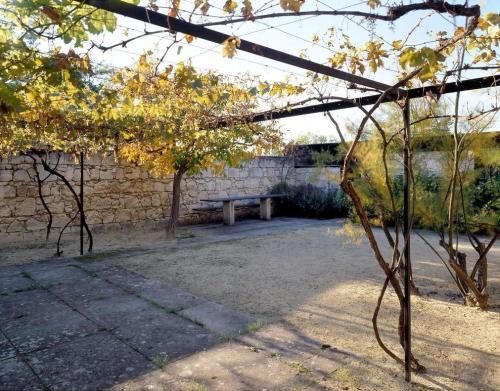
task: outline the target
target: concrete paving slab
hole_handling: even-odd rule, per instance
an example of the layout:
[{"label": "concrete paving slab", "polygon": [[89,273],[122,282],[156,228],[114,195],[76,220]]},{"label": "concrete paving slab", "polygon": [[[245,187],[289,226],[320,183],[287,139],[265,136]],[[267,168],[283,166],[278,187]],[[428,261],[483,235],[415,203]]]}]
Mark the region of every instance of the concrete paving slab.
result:
[{"label": "concrete paving slab", "polygon": [[55,257],[39,261],[26,263],[18,266],[22,271],[29,273],[35,271],[50,270],[54,270],[61,267],[66,267],[75,264],[75,260],[71,258],[65,258]]},{"label": "concrete paving slab", "polygon": [[229,308],[213,302],[208,302],[186,309],[180,313],[182,316],[202,325],[208,329],[220,335],[229,336],[235,336],[246,333],[249,325],[255,322],[255,320],[248,316]]},{"label": "concrete paving slab", "polygon": [[[151,304],[135,296],[124,293],[124,294],[107,298],[100,300],[93,300],[78,307],[79,311],[81,312],[91,320],[108,329],[113,329],[123,324],[130,317],[140,317],[150,312],[152,308],[155,309]],[[161,314],[166,313],[162,309],[160,313]]]},{"label": "concrete paving slab", "polygon": [[154,302],[168,311],[179,311],[199,304],[205,302],[204,300],[161,282],[146,278],[128,270],[116,266],[97,273],[98,276],[119,286],[128,291],[140,296],[149,301]]},{"label": "concrete paving slab", "polygon": [[[29,264],[2,274],[0,278],[9,278],[5,288],[9,293],[0,296],[0,363],[7,363],[1,375],[16,389],[38,389],[43,386],[32,373],[34,381],[28,376],[31,369],[18,359],[18,351],[28,359],[30,365],[51,390],[77,390],[94,389],[98,390],[122,383],[154,369],[153,360],[161,364],[211,348],[220,341],[220,335],[235,335],[245,331],[251,319],[231,310],[207,301],[168,285],[102,262],[79,265],[69,259],[58,262],[52,260],[38,264]],[[180,311],[197,308],[194,312],[180,315]],[[206,324],[205,328],[196,322]],[[216,320],[219,315],[223,320]]]},{"label": "concrete paving slab", "polygon": [[68,343],[62,344],[55,347],[35,352],[27,356],[29,363],[51,390],[76,390],[80,391],[87,390],[100,390],[108,388],[115,384],[156,369],[154,365],[146,358],[109,334],[103,332],[98,334],[82,338],[78,338]]},{"label": "concrete paving slab", "polygon": [[151,358],[167,356],[169,360],[176,359],[205,349],[219,342],[219,337],[214,333],[192,322],[175,315],[167,314],[162,309],[152,308],[148,311],[137,314],[132,313],[112,332],[129,343],[142,353]]},{"label": "concrete paving slab", "polygon": [[49,291],[72,306],[77,308],[92,301],[97,301],[113,297],[117,297],[126,294],[122,289],[111,284],[99,278],[91,278],[86,280],[83,282],[79,282],[75,284],[67,284],[65,283],[57,284],[49,288]]},{"label": "concrete paving slab", "polygon": [[55,313],[66,308],[64,304],[59,301],[48,292],[41,289],[36,289],[18,293],[14,293],[6,296],[0,296],[0,325],[5,323],[13,319],[32,316],[33,317],[39,317],[47,313]]},{"label": "concrete paving slab", "polygon": [[29,279],[20,273],[19,274],[15,274],[8,276],[4,276],[0,277],[0,295],[5,295],[13,293],[16,293],[36,288],[36,285],[33,280]]},{"label": "concrete paving slab", "polygon": [[113,390],[118,391],[155,390],[186,391],[195,389],[216,391],[281,390],[332,390],[353,389],[337,383],[334,387],[327,387],[323,380],[328,378],[331,386],[332,372],[346,364],[349,357],[344,353],[332,348],[326,348],[318,341],[311,339],[297,331],[282,325],[267,326],[256,332],[171,363],[162,370],[157,370],[114,386]]},{"label": "concrete paving slab", "polygon": [[45,386],[39,381],[31,370],[21,359],[15,357],[9,359],[0,361],[0,389],[7,391],[10,390],[14,391],[15,390],[32,391],[45,390]]},{"label": "concrete paving slab", "polygon": [[110,268],[103,269],[96,272],[97,276],[125,289],[130,292],[134,292],[144,286],[151,285],[151,280],[139,274],[121,267],[112,265]]},{"label": "concrete paving slab", "polygon": [[302,373],[291,368],[289,364],[278,356],[270,356],[267,352],[252,350],[247,346],[238,342],[230,342],[172,363],[162,370],[157,370],[114,386],[113,391],[165,390],[174,391],[208,390],[213,391],[239,391],[262,390],[276,391],[289,390],[325,390],[321,385],[312,383],[307,377],[307,373]]},{"label": "concrete paving slab", "polygon": [[3,359],[11,358],[16,356],[16,351],[14,347],[12,345],[3,335],[4,334],[0,334],[0,360],[5,360]]},{"label": "concrete paving slab", "polygon": [[136,290],[135,293],[147,300],[157,304],[169,311],[180,311],[200,304],[207,301],[183,291],[165,284],[154,281],[151,285],[142,287]]},{"label": "concrete paving slab", "polygon": [[45,268],[41,267],[40,269],[32,268],[27,272],[31,278],[39,284],[43,286],[49,287],[57,285],[66,284],[68,285],[87,284],[91,281],[92,277],[87,273],[76,267],[69,265],[71,266],[66,266],[50,268]]},{"label": "concrete paving slab", "polygon": [[20,266],[18,265],[13,265],[11,266],[1,266],[0,269],[0,277],[6,277],[19,274],[22,270]]},{"label": "concrete paving slab", "polygon": [[50,311],[25,317],[18,318],[10,321],[2,325],[2,330],[21,353],[25,353],[55,345],[72,339],[79,336],[82,336],[97,332],[99,327],[77,312],[68,307],[62,308],[58,306],[56,311]]},{"label": "concrete paving slab", "polygon": [[96,272],[105,270],[114,267],[113,264],[103,261],[85,261],[81,260],[77,259],[75,259],[76,263],[77,266],[89,272]]}]

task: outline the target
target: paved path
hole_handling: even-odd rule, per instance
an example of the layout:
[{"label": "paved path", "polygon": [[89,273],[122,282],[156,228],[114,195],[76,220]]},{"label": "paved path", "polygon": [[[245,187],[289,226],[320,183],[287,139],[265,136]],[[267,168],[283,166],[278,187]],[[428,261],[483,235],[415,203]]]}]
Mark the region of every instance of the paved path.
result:
[{"label": "paved path", "polygon": [[203,247],[210,244],[247,239],[253,237],[260,237],[294,231],[316,226],[341,226],[343,219],[327,220],[322,220],[278,217],[270,221],[266,221],[251,219],[244,220],[233,226],[228,226],[221,224],[202,224],[189,226],[189,231],[192,236],[171,240],[164,240],[153,243],[149,242],[142,246],[128,246],[124,245],[117,249],[102,251],[96,250],[94,254],[82,256],[85,259],[104,259],[109,260],[116,258],[136,257],[145,254],[156,253],[160,251],[174,252],[186,248],[194,249]]},{"label": "paved path", "polygon": [[[340,350],[303,335],[300,331],[282,324],[274,324],[264,327],[255,333],[248,334],[174,362],[165,367],[112,386],[114,391],[133,391],[154,390],[183,391],[255,391],[259,390],[276,391],[289,391],[298,390],[307,391],[360,390],[355,384],[350,384],[349,380],[335,381],[335,372],[349,364],[355,358],[351,353]],[[411,391],[424,390],[416,387]]]},{"label": "paved path", "polygon": [[254,320],[231,309],[189,294],[166,284],[142,276],[102,261],[90,262],[61,259],[0,268],[0,390],[101,390],[151,372],[173,360],[201,351],[230,337],[245,333]]}]

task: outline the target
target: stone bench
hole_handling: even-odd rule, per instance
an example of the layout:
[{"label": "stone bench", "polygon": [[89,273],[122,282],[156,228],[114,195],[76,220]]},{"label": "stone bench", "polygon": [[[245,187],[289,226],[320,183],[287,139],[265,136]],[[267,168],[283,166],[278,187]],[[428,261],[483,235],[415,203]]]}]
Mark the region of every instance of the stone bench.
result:
[{"label": "stone bench", "polygon": [[[235,221],[235,201],[258,199],[260,200],[260,218],[264,220],[271,220],[271,198],[278,198],[286,196],[286,194],[263,194],[261,195],[248,195],[230,196],[217,198],[205,199],[199,201],[206,202],[222,202],[223,204],[222,211],[223,209],[223,221],[225,225],[234,225]],[[247,205],[241,205],[244,206],[249,206]]]}]

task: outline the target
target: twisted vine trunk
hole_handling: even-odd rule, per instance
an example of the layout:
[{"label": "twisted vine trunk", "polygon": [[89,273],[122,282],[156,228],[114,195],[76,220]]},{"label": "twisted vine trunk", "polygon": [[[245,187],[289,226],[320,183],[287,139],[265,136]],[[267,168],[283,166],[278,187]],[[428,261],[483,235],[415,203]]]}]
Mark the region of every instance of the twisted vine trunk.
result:
[{"label": "twisted vine trunk", "polygon": [[180,168],[174,175],[173,182],[173,186],[171,204],[171,210],[169,219],[167,223],[167,237],[174,237],[179,217],[180,207],[181,185],[183,176],[187,170],[184,168]]},{"label": "twisted vine trunk", "polygon": [[[480,292],[484,294],[486,293],[487,284],[488,270],[488,261],[486,255],[485,255],[482,260],[477,261],[479,263],[477,275],[477,286]],[[486,248],[486,247],[483,243],[479,243],[479,247],[480,253],[484,253]]]},{"label": "twisted vine trunk", "polygon": [[[47,203],[43,194],[42,187],[45,180],[49,178],[51,174],[50,174],[43,179],[41,177],[38,169],[38,165],[37,161],[35,157],[29,154],[28,157],[32,159],[33,163],[32,164],[35,175],[35,179],[37,184],[38,194],[41,202],[48,216],[48,219],[46,227],[46,241],[50,240],[49,239],[53,221],[53,215]],[[59,163],[59,158],[58,161]]]},{"label": "twisted vine trunk", "polygon": [[481,242],[472,234],[474,240],[473,247],[479,256],[470,274],[468,273],[466,265],[466,254],[457,250],[443,239],[438,243],[448,252],[448,262],[451,268],[455,273],[457,286],[464,299],[464,304],[470,306],[476,306],[485,310],[488,306],[487,277],[487,268],[488,264],[487,255],[490,250],[500,235],[496,233],[487,244]]},{"label": "twisted vine trunk", "polygon": [[88,251],[91,252],[93,248],[93,237],[90,229],[87,223],[85,213],[80,198],[75,190],[67,178],[54,168],[50,167],[50,166],[43,158],[40,154],[38,154],[41,163],[44,170],[57,177],[62,180],[64,184],[68,189],[72,195],[74,199],[77,206],[78,212],[69,222],[65,225],[60,233],[59,238],[57,245],[57,250],[56,255],[60,256],[63,253],[60,249],[60,241],[62,233],[73,220],[79,215],[83,226],[87,234],[89,243],[88,247]]},{"label": "twisted vine trunk", "polygon": [[[389,244],[395,252],[395,256],[398,260],[401,256],[400,252],[395,243],[390,233],[388,225],[385,220],[381,219],[382,223],[382,227],[387,240]],[[421,296],[420,292],[414,281],[413,276],[411,265],[410,266],[410,288],[411,294],[417,296]],[[403,284],[403,271],[401,268],[401,264],[397,268],[398,276],[400,280],[401,284]]]},{"label": "twisted vine trunk", "polygon": [[[404,347],[403,307],[404,298],[404,294],[399,280],[396,276],[396,269],[392,269],[390,265],[385,260],[381,252],[366,214],[363,209],[361,201],[357,193],[354,188],[350,179],[346,178],[341,181],[341,187],[350,198],[352,200],[356,213],[365,232],[376,259],[386,276],[386,280],[380,293],[376,308],[373,315],[372,322],[376,338],[379,345],[389,356],[402,365],[404,365],[404,361],[388,348],[381,339],[377,323],[378,315],[384,294],[389,283],[392,287],[398,299],[399,303],[398,332],[400,345]],[[425,371],[425,367],[419,363],[415,357],[411,354],[411,368],[417,372],[421,372]]]}]

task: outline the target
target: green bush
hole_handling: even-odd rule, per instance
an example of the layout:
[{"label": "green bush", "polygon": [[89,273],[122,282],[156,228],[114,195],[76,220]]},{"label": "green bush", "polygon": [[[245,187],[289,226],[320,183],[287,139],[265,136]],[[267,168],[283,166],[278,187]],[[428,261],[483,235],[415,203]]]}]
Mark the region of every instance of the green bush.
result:
[{"label": "green bush", "polygon": [[465,192],[470,202],[470,209],[472,216],[472,222],[477,225],[481,229],[492,229],[496,231],[500,230],[500,169],[497,167],[484,167],[480,172],[474,183]]},{"label": "green bush", "polygon": [[324,189],[310,184],[296,185],[298,186],[281,183],[271,187],[271,193],[275,194],[280,193],[286,193],[287,196],[276,200],[274,203],[274,213],[283,216],[303,217],[314,218],[324,218],[345,217],[349,214],[350,203],[343,191],[339,189]]}]

